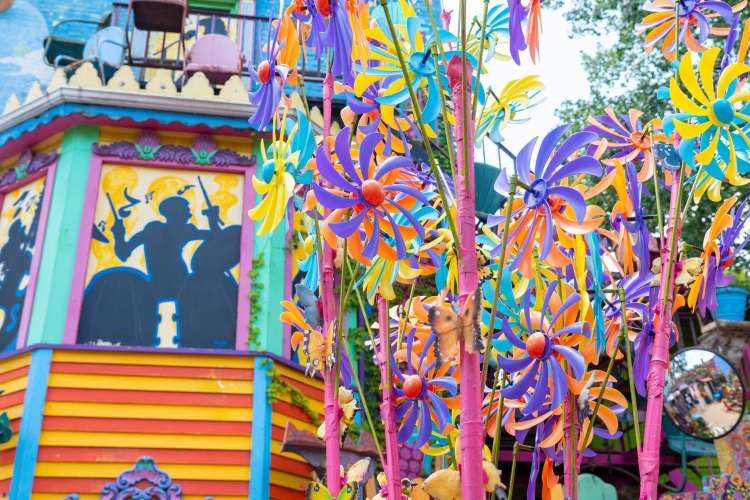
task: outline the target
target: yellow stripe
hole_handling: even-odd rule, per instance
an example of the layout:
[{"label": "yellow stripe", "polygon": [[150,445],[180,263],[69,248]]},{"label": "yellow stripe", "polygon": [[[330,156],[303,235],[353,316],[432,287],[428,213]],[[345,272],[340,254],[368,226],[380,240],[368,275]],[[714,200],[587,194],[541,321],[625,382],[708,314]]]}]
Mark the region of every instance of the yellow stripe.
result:
[{"label": "yellow stripe", "polygon": [[11,478],[12,476],[14,464],[10,463],[11,464],[4,464],[0,465],[0,480]]},{"label": "yellow stripe", "polygon": [[44,414],[50,416],[64,416],[110,418],[135,418],[177,420],[237,421],[242,422],[252,421],[252,408],[212,407],[207,407],[176,405],[154,405],[132,404],[64,402],[51,401],[46,403]]},{"label": "yellow stripe", "polygon": [[298,455],[294,453],[285,452],[281,453],[281,442],[276,440],[272,440],[271,445],[271,454],[279,455],[299,462],[308,463],[305,459]]},{"label": "yellow stripe", "polygon": [[[306,398],[306,400],[310,409],[319,414],[321,417],[324,412],[324,405],[322,401]],[[291,398],[288,394],[285,393],[278,396],[278,400],[294,405]]]},{"label": "yellow stripe", "polygon": [[244,394],[252,394],[253,381],[247,381],[193,378],[155,377],[137,376],[54,373],[49,376],[49,387],[100,389],[114,389],[129,390],[190,392],[195,393]]},{"label": "yellow stripe", "polygon": [[214,356],[162,353],[130,353],[94,351],[96,352],[78,351],[57,350],[52,353],[54,362],[101,363],[124,364],[135,364],[159,366],[171,366],[237,368],[249,369],[253,367],[253,357],[247,356]]},{"label": "yellow stripe", "polygon": [[24,376],[19,378],[0,383],[4,392],[3,393],[3,397],[26,389],[28,377]]},{"label": "yellow stripe", "polygon": [[272,416],[272,424],[282,428],[286,428],[287,422],[291,422],[297,429],[309,430],[308,431],[314,434],[317,433],[318,426],[312,425],[306,422],[293,418],[282,415],[275,411]]},{"label": "yellow stripe", "polygon": [[274,470],[270,470],[270,483],[276,485],[295,490],[304,491],[311,480],[310,478],[305,478],[291,474]]},{"label": "yellow stripe", "polygon": [[[43,431],[40,440],[40,445],[45,446],[111,447],[120,448],[140,448],[215,450],[233,450],[250,451],[250,439],[246,437],[201,435],[163,434],[157,435],[145,433],[110,433],[88,432],[58,431]],[[122,472],[122,468],[112,478]]]},{"label": "yellow stripe", "polygon": [[4,410],[1,410],[0,413],[7,412],[8,416],[10,420],[20,419],[22,415],[23,411],[23,404],[21,404],[12,406]]},{"label": "yellow stripe", "polygon": [[[171,464],[159,463],[159,468],[169,474],[174,481],[185,480],[249,481],[249,467],[245,465],[220,465],[212,464],[208,465],[196,464]],[[36,466],[35,477],[78,477],[114,479],[125,470],[133,466],[132,464],[124,463],[107,463],[85,462],[66,463],[56,462],[52,463],[46,462],[39,462]]]},{"label": "yellow stripe", "polygon": [[1,445],[0,446],[0,451],[4,451],[10,449],[16,448],[18,439],[17,433],[15,434],[14,434],[10,441]]},{"label": "yellow stripe", "polygon": [[276,366],[276,370],[279,375],[283,375],[312,387],[322,390],[323,388],[323,383],[321,380],[308,377],[305,376],[303,372],[278,364]]},{"label": "yellow stripe", "polygon": [[12,357],[2,361],[0,361],[0,373],[5,373],[22,367],[29,366],[30,362],[30,356],[27,352],[26,354],[16,357]]}]

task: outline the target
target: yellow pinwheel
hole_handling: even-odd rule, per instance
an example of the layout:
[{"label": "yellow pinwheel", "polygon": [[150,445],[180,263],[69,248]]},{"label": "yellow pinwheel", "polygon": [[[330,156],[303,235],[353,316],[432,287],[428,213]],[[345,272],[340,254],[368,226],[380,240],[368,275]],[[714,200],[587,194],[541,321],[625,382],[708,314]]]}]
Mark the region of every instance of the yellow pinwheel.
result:
[{"label": "yellow pinwheel", "polygon": [[725,179],[733,185],[747,184],[750,180],[738,176],[738,152],[746,152],[750,147],[750,139],[742,128],[750,121],[750,92],[741,90],[739,78],[750,71],[750,66],[739,63],[731,64],[721,71],[716,84],[714,80],[714,70],[720,51],[719,47],[708,50],[700,57],[697,75],[692,66],[690,54],[683,56],[679,68],[679,84],[674,77],[670,82],[670,97],[678,112],[672,119],[674,128],[682,138],[679,148],[680,157],[691,167],[696,167],[696,163],[702,166],[704,171],[718,180]]},{"label": "yellow pinwheel", "polygon": [[481,143],[488,134],[491,139],[499,141],[501,132],[509,123],[520,122],[517,117],[518,113],[535,105],[533,101],[541,92],[545,88],[538,75],[531,75],[509,81],[497,97],[490,91],[494,99],[492,103],[485,106],[477,122],[476,142]]}]

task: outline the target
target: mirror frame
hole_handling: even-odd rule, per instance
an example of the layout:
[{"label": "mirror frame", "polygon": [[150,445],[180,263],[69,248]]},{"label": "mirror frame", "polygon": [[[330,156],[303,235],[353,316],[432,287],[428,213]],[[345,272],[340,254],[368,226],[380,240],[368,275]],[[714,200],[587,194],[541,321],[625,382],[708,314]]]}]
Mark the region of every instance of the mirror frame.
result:
[{"label": "mirror frame", "polygon": [[710,442],[720,439],[732,433],[737,427],[743,419],[745,414],[745,409],[747,402],[745,385],[736,366],[725,357],[714,350],[700,346],[693,346],[681,349],[670,355],[668,369],[674,357],[691,350],[697,350],[709,352],[722,360],[729,365],[734,373],[737,377],[742,388],[743,402],[739,418],[732,428],[731,428],[723,434],[710,438],[700,437],[683,431],[678,424],[666,410],[666,389],[667,385],[665,379],[665,385],[663,391],[663,396],[664,400],[662,405],[664,408],[664,412],[677,429],[684,434],[694,439]]}]

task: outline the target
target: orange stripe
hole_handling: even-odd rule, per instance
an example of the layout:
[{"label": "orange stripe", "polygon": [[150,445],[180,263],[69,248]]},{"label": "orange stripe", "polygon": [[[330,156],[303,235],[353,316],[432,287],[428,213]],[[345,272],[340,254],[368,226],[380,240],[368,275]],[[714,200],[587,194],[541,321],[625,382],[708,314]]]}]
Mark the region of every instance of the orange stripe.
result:
[{"label": "orange stripe", "polygon": [[157,463],[188,464],[249,465],[250,453],[245,451],[209,450],[174,450],[139,448],[96,448],[43,446],[39,448],[38,462],[99,462],[133,464],[142,456],[149,456],[154,458]]},{"label": "orange stripe", "polygon": [[315,423],[303,410],[298,407],[284,401],[279,400],[273,403],[272,407],[274,412],[278,412],[285,416],[290,417],[306,422],[313,424]]},{"label": "orange stripe", "polygon": [[270,487],[270,498],[274,500],[288,500],[292,499],[297,500],[297,499],[301,500],[305,499],[305,492],[300,490],[295,490],[271,484]]},{"label": "orange stripe", "polygon": [[107,418],[66,417],[52,416],[46,416],[43,421],[43,430],[72,431],[112,432],[129,432],[142,433],[146,428],[149,433],[160,434],[213,435],[242,436],[251,436],[251,422],[162,420],[157,421],[149,419]]},{"label": "orange stripe", "polygon": [[167,392],[103,389],[63,388],[49,387],[47,394],[47,401],[88,402],[176,405],[240,407],[251,407],[253,398],[251,394],[239,394]]},{"label": "orange stripe", "polygon": [[286,383],[295,387],[304,395],[320,401],[324,399],[324,391],[318,388],[301,382],[293,379],[286,376],[281,375],[280,379]]},{"label": "orange stripe", "polygon": [[0,409],[4,409],[21,404],[23,403],[25,395],[25,390],[20,391],[9,394],[0,397]]},{"label": "orange stripe", "polygon": [[307,479],[311,477],[311,473],[314,469],[309,464],[296,461],[279,455],[271,454],[271,469],[300,476]]},{"label": "orange stripe", "polygon": [[253,370],[249,369],[169,366],[137,365],[93,363],[52,362],[51,373],[101,374],[106,375],[128,375],[150,377],[167,377],[200,378],[227,380],[253,380]]},{"label": "orange stripe", "polygon": [[0,382],[4,382],[22,377],[28,375],[28,366],[24,366],[0,374]]},{"label": "orange stripe", "polygon": [[[57,478],[35,477],[34,482],[34,493],[60,493],[64,495],[73,492],[81,494],[86,493],[99,493],[105,484],[109,482],[101,479],[77,478]],[[192,495],[248,495],[249,481],[218,481],[196,480],[185,480],[177,482],[182,488],[183,496]],[[123,471],[131,467],[125,467]]]}]

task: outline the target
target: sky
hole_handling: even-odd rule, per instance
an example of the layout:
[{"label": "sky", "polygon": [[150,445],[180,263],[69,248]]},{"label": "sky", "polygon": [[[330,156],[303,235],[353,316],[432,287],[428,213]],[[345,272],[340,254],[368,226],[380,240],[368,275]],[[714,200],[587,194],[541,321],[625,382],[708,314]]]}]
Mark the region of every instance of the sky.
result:
[{"label": "sky", "polygon": [[[510,80],[533,74],[539,75],[546,87],[542,95],[545,101],[523,114],[529,121],[521,124],[509,125],[503,133],[507,147],[513,152],[517,152],[530,140],[545,133],[560,122],[555,116],[555,110],[567,99],[575,99],[588,96],[589,88],[585,74],[581,66],[581,54],[585,52],[585,47],[595,47],[598,40],[590,38],[582,38],[570,39],[569,34],[569,23],[563,18],[564,6],[561,10],[546,8],[542,3],[542,33],[540,39],[540,52],[541,56],[536,65],[532,63],[526,52],[522,54],[521,66],[517,66],[513,61],[492,61],[488,68],[489,73],[484,76],[482,82],[499,91]],[[446,10],[453,10],[451,32],[457,33],[458,8],[459,0],[442,0]],[[483,2],[475,0],[467,0],[467,21],[475,16],[481,19]],[[487,163],[497,165],[496,147],[489,140],[485,150]],[[484,155],[480,148],[476,155],[476,161],[483,161]],[[504,165],[508,161],[507,157],[503,159]]]}]

